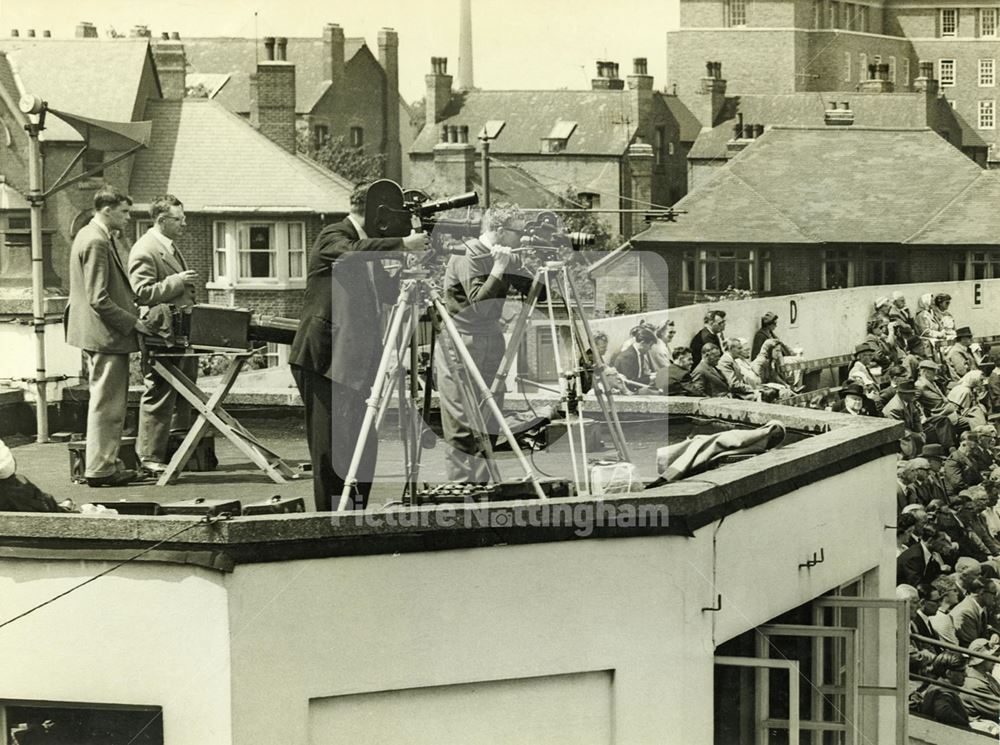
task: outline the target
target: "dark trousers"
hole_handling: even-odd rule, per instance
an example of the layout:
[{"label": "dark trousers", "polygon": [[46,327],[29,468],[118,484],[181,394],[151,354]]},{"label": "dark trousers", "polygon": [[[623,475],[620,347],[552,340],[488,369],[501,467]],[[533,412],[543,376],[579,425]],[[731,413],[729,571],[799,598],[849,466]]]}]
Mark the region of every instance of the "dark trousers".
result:
[{"label": "dark trousers", "polygon": [[[329,511],[338,505],[359,435],[366,408],[365,395],[312,371],[293,365],[291,370],[304,404],[307,440],[311,458],[316,509],[320,511]],[[365,509],[371,491],[377,457],[377,437],[373,427],[369,434],[357,474],[357,491],[353,496],[353,509]]]}]

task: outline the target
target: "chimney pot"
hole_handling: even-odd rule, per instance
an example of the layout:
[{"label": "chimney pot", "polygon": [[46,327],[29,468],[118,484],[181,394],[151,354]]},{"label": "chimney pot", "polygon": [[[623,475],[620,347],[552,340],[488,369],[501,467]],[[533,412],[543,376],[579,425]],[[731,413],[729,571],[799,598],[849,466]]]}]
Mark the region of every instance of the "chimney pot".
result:
[{"label": "chimney pot", "polygon": [[170,37],[168,32],[161,32],[161,40],[169,40]]},{"label": "chimney pot", "polygon": [[275,59],[278,61],[286,61],[287,57],[287,37],[277,37],[275,40]]},{"label": "chimney pot", "polygon": [[449,125],[448,131],[449,133],[449,143],[458,143],[458,127],[455,125]]},{"label": "chimney pot", "polygon": [[648,67],[647,64],[647,58],[633,58],[633,66],[634,74],[639,75],[646,75]]},{"label": "chimney pot", "polygon": [[36,36],[35,29],[28,29],[27,32],[27,37],[29,38],[33,38]]},{"label": "chimney pot", "polygon": [[459,129],[459,142],[466,145],[469,141],[469,129],[468,125],[461,125]]},{"label": "chimney pot", "polygon": [[448,143],[448,133],[449,129],[448,125],[442,125],[441,131],[440,142],[444,143]]},{"label": "chimney pot", "polygon": [[49,30],[43,30],[43,38],[51,38],[51,31]]},{"label": "chimney pot", "polygon": [[174,31],[170,33],[170,39],[172,40],[179,41],[180,37],[179,32],[175,31]]},{"label": "chimney pot", "polygon": [[273,61],[275,58],[275,37],[271,36],[264,37],[265,57],[266,61]]},{"label": "chimney pot", "polygon": [[13,38],[19,38],[19,30],[17,29],[11,29],[10,36]]},{"label": "chimney pot", "polygon": [[88,21],[80,21],[76,28],[76,38],[98,38],[97,30],[93,23]]},{"label": "chimney pot", "polygon": [[753,135],[753,124],[746,124],[743,126],[742,137],[744,139],[752,139]]},{"label": "chimney pot", "polygon": [[753,127],[753,134],[754,138],[759,138],[764,132],[764,125],[760,124],[754,124]]},{"label": "chimney pot", "polygon": [[742,133],[743,127],[743,113],[737,113],[736,122],[733,127],[734,134],[734,138],[739,139]]},{"label": "chimney pot", "polygon": [[848,111],[850,110],[850,106],[849,102],[845,101],[844,101],[840,103],[840,109],[843,110]]}]

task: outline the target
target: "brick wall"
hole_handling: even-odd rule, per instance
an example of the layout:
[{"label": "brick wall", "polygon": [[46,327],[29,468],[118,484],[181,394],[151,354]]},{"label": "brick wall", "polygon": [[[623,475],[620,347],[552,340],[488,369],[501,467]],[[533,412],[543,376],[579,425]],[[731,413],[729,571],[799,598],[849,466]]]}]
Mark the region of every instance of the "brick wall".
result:
[{"label": "brick wall", "polygon": [[796,32],[789,30],[774,31],[708,30],[693,29],[667,33],[667,91],[676,85],[678,95],[684,100],[698,94],[707,61],[718,61],[722,63],[722,77],[727,80],[727,93],[790,93],[796,91],[795,58]]},{"label": "brick wall", "polygon": [[352,127],[361,127],[363,131],[363,150],[367,153],[378,153],[385,139],[384,101],[386,82],[384,71],[368,51],[362,50],[346,65],[343,91],[328,91],[314,109],[310,124],[324,124],[329,127],[331,138],[343,137],[346,144],[350,144],[350,132]]},{"label": "brick wall", "polygon": [[[248,309],[256,313],[293,318],[301,317],[304,290],[298,289],[276,290],[241,290],[237,289],[234,294],[234,306]],[[230,299],[228,291],[216,290],[211,290],[207,292],[209,304],[230,305]]]}]

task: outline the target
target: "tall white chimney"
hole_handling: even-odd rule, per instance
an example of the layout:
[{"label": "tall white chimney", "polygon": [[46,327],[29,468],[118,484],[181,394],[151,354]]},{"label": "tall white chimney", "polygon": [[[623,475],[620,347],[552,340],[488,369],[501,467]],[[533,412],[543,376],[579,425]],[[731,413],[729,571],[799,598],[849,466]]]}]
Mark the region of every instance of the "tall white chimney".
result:
[{"label": "tall white chimney", "polygon": [[459,46],[457,80],[457,90],[470,90],[474,88],[473,73],[472,32],[471,0],[459,0],[460,7],[459,12]]}]

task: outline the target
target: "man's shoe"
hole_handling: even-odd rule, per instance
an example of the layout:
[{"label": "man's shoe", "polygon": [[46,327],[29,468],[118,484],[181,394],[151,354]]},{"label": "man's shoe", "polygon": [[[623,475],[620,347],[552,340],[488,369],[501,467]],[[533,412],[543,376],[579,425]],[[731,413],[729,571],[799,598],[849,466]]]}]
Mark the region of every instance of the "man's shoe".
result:
[{"label": "man's shoe", "polygon": [[119,470],[112,474],[102,477],[91,477],[86,479],[87,485],[91,487],[114,487],[127,485],[136,479],[137,473],[132,470]]},{"label": "man's shoe", "polygon": [[145,460],[140,463],[141,470],[146,472],[152,476],[157,477],[162,474],[167,470],[167,466],[159,461]]}]

